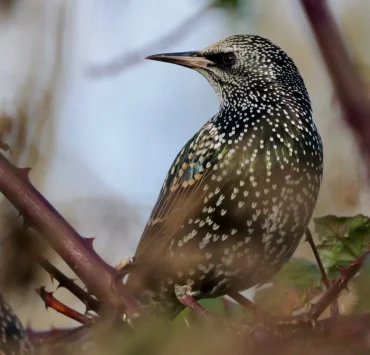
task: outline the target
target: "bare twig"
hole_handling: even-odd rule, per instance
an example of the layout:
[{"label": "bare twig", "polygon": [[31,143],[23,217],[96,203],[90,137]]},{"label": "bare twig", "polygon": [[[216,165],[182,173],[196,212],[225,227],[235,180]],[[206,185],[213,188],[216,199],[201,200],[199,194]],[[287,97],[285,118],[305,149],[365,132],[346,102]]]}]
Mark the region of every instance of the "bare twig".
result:
[{"label": "bare twig", "polygon": [[46,270],[52,278],[55,278],[59,283],[58,287],[64,287],[68,290],[86,305],[87,311],[92,310],[98,313],[99,308],[100,304],[98,300],[94,298],[64,274],[47,260],[43,257],[39,257],[38,260],[40,266]]},{"label": "bare twig", "polygon": [[36,292],[41,298],[44,302],[46,308],[51,308],[64,315],[80,323],[85,325],[89,325],[93,323],[93,319],[82,314],[76,311],[62,303],[55,298],[51,292],[46,292],[45,287],[41,287],[35,290]]},{"label": "bare twig", "polygon": [[93,66],[88,69],[88,74],[91,76],[96,78],[115,75],[132,66],[141,63],[144,59],[148,55],[158,51],[162,48],[167,47],[180,40],[192,29],[209,10],[215,7],[215,4],[210,4],[193,15],[167,34],[153,42],[149,45],[135,51],[123,54],[109,63]]},{"label": "bare twig", "polygon": [[143,312],[124,284],[117,278],[115,269],[108,265],[88,244],[36,189],[30,182],[27,175],[28,169],[20,169],[14,166],[6,159],[4,155],[0,154],[0,190],[4,195],[18,210],[22,215],[26,217],[32,227],[41,233],[46,240],[84,283],[98,299],[102,299],[108,301],[116,309],[121,313],[125,313],[130,317],[135,318]]},{"label": "bare twig", "polygon": [[339,30],[328,8],[327,1],[321,0],[300,0],[310,23],[326,64],[342,107],[345,114],[343,115],[349,125],[355,132],[359,139],[360,146],[369,158],[370,154],[370,102],[366,87],[354,65],[351,61],[341,38]]},{"label": "bare twig", "polygon": [[329,289],[331,284],[330,285],[330,281],[324,268],[320,257],[316,247],[310,230],[307,228],[305,233],[306,237],[306,240],[309,244],[312,250],[317,263],[321,273],[323,281],[327,289]]}]

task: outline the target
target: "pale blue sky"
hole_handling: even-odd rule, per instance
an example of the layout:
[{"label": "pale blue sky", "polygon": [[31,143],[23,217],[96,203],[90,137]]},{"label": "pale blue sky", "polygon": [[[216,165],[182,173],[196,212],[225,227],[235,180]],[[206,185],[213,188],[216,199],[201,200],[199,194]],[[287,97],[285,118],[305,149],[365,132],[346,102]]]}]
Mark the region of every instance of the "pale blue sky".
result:
[{"label": "pale blue sky", "polygon": [[[60,115],[58,145],[66,164],[74,165],[73,160],[82,162],[116,194],[128,197],[136,203],[148,205],[153,204],[170,164],[180,148],[218,109],[218,100],[209,84],[196,72],[175,66],[145,61],[115,76],[96,79],[87,76],[89,65],[104,63],[124,52],[140,48],[168,32],[203,6],[201,1],[189,1],[175,2],[171,0],[146,0],[144,10],[141,2],[129,1],[115,1],[111,2],[84,0],[79,3],[79,11],[85,15],[77,19],[75,40],[67,78],[68,90]],[[233,32],[232,28],[227,29],[227,23],[221,12],[212,12],[184,38],[171,47],[157,49],[169,51],[191,50],[204,47]],[[71,193],[83,196],[89,193],[88,177],[80,177],[83,181],[78,191],[73,187]],[[63,188],[60,193],[65,199],[69,194]],[[97,195],[99,191],[90,191]]]}]

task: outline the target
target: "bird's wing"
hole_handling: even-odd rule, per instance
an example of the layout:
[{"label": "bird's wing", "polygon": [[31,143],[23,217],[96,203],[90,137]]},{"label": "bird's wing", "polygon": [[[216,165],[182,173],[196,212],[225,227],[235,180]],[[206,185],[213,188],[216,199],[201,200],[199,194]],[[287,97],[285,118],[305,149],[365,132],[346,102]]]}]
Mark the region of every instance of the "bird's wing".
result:
[{"label": "bird's wing", "polygon": [[149,250],[151,246],[158,243],[164,246],[181,226],[190,208],[192,210],[199,208],[204,198],[205,193],[204,189],[205,183],[210,176],[212,163],[219,153],[221,149],[221,144],[217,144],[218,134],[217,130],[212,123],[207,123],[183,148],[177,156],[169,171],[149,220],[145,228],[137,249],[135,256],[135,262],[139,261],[141,255],[148,255],[145,251]]}]

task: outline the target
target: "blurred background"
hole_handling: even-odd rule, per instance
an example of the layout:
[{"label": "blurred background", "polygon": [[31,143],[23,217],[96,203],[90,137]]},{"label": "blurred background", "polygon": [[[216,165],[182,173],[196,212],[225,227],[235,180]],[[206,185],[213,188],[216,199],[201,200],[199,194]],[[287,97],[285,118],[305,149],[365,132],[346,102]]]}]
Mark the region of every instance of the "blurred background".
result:
[{"label": "blurred background", "polygon": [[[297,0],[249,0],[217,1],[217,8],[210,1],[192,0],[148,0],[144,1],[124,0],[0,0],[0,139],[11,147],[10,159],[19,166],[31,166],[31,181],[83,236],[96,236],[95,249],[106,261],[114,265],[122,258],[132,255],[172,160],[183,145],[218,109],[218,100],[209,84],[197,73],[180,67],[145,61],[144,56],[163,51],[183,51],[200,49],[227,36],[240,33],[253,33],[270,38],[285,50],[294,59],[306,82],[313,104],[316,122],[324,141],[325,167],[324,181],[315,215],[319,216],[327,214],[350,215],[369,212],[370,202],[363,161],[354,138],[341,119],[341,112],[333,93],[331,83],[307,21]],[[366,0],[331,0],[329,4],[339,24],[349,50],[365,79],[370,78],[370,43],[367,39],[370,28],[370,2]],[[73,323],[51,310],[47,312],[38,296],[31,290],[24,294],[12,293],[10,301],[25,324],[32,317],[31,325],[38,329]],[[84,308],[62,289],[55,296],[80,310]],[[34,286],[46,285],[48,291],[56,289],[47,276],[43,274]],[[296,253],[310,255],[305,245]],[[54,263],[73,274],[56,258]],[[4,200],[2,208],[8,208]]]}]

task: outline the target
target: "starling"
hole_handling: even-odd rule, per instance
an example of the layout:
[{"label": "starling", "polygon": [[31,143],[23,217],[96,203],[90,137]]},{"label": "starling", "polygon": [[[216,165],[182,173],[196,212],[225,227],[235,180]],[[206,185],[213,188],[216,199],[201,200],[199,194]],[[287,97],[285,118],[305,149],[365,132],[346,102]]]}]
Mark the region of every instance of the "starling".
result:
[{"label": "starling", "polygon": [[13,312],[11,308],[3,298],[4,297],[0,296],[0,355],[23,355],[32,353],[33,349],[28,339],[26,332],[17,316]]},{"label": "starling", "polygon": [[199,51],[151,55],[148,59],[176,64],[196,70],[206,78],[215,90],[220,100],[220,110],[184,145],[171,166],[134,256],[134,267],[126,283],[143,307],[156,314],[166,314],[171,319],[185,307],[176,298],[175,286],[187,286],[195,299],[211,298],[244,290],[266,282],[288,261],[299,243],[309,223],[317,200],[323,174],[323,149],[321,139],[312,117],[311,102],[303,80],[293,60],[280,48],[269,40],[255,35],[234,35]]}]

